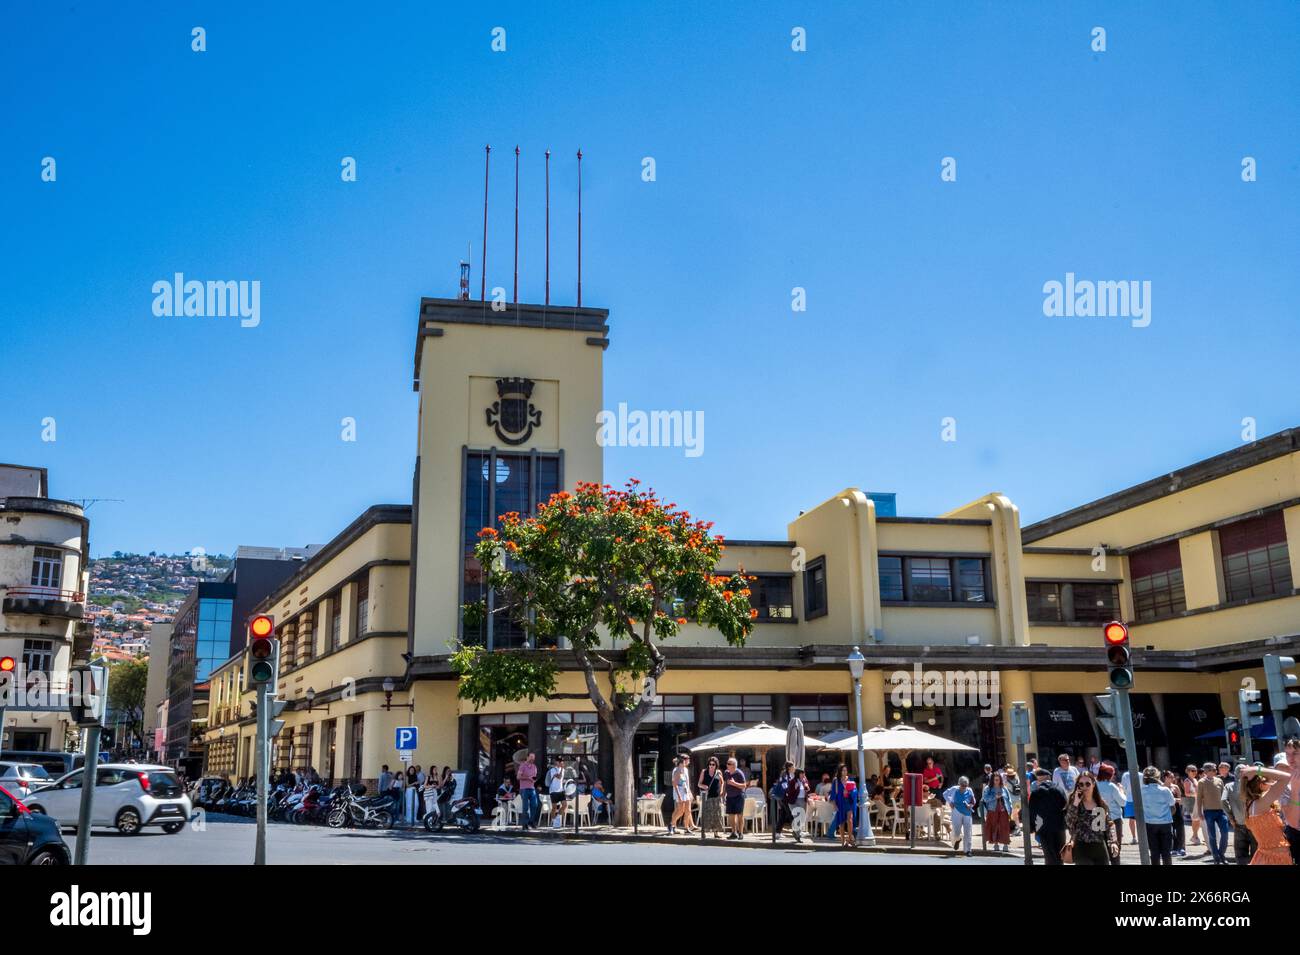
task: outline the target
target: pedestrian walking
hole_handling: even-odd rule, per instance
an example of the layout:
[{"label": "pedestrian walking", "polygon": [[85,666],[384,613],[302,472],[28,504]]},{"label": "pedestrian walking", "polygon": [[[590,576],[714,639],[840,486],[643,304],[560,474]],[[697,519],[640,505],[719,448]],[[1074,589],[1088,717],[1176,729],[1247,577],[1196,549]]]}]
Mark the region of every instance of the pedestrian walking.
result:
[{"label": "pedestrian walking", "polygon": [[1062,853],[1066,836],[1066,799],[1052,779],[1052,773],[1045,769],[1036,769],[1034,786],[1028,801],[1029,823],[1032,832],[1037,834],[1047,865],[1063,865]]},{"label": "pedestrian walking", "polygon": [[521,801],[521,826],[524,831],[537,826],[540,813],[540,802],[536,788],[537,773],[536,756],[535,752],[528,752],[525,759],[517,765],[516,770]]},{"label": "pedestrian walking", "polygon": [[1205,762],[1201,768],[1201,775],[1197,785],[1196,796],[1203,817],[1206,841],[1209,845],[1209,852],[1214,864],[1226,864],[1228,825],[1223,803],[1224,781],[1213,762]]},{"label": "pedestrian walking", "polygon": [[995,851],[1009,852],[1011,833],[1011,815],[1013,808],[1011,793],[1001,773],[993,773],[982,796],[984,839],[985,843]]},{"label": "pedestrian walking", "polygon": [[551,827],[556,828],[563,828],[564,822],[565,794],[564,790],[565,774],[565,760],[562,755],[558,755],[547,772],[545,781],[551,806]]},{"label": "pedestrian walking", "polygon": [[1091,771],[1084,770],[1077,779],[1066,810],[1066,826],[1070,841],[1066,849],[1066,856],[1074,865],[1094,865],[1103,866],[1111,864],[1112,855],[1118,853],[1118,846],[1113,844],[1112,827],[1107,805],[1097,789],[1097,780]]},{"label": "pedestrian walking", "polygon": [[833,828],[840,841],[841,847],[856,847],[855,830],[856,786],[850,776],[847,765],[841,764],[833,781],[829,798],[836,805],[836,812],[833,822]]},{"label": "pedestrian walking", "polygon": [[1247,768],[1245,764],[1239,764],[1236,769],[1234,780],[1225,786],[1224,797],[1225,809],[1233,838],[1233,855],[1235,863],[1239,865],[1247,865],[1259,847],[1248,825],[1246,779],[1242,772]]},{"label": "pedestrian walking", "polygon": [[733,840],[743,840],[743,816],[747,781],[745,773],[739,770],[737,760],[733,757],[728,759],[723,778],[725,786],[725,808],[730,831],[726,839]]},{"label": "pedestrian walking", "polygon": [[1144,812],[1148,844],[1152,865],[1172,865],[1173,837],[1173,809],[1176,801],[1172,792],[1160,782],[1161,772],[1153,765],[1143,769],[1140,793]]},{"label": "pedestrian walking", "polygon": [[677,821],[682,819],[682,826],[687,833],[699,831],[695,828],[692,812],[694,795],[691,789],[689,756],[682,754],[673,759],[675,764],[671,777],[671,781],[675,806],[668,827],[668,835],[674,834]]},{"label": "pedestrian walking", "polygon": [[1292,782],[1292,773],[1276,768],[1245,767],[1243,771],[1247,823],[1258,847],[1250,861],[1249,865],[1293,865],[1292,851],[1282,818],[1274,809],[1274,804]]},{"label": "pedestrian walking", "polygon": [[972,855],[972,842],[973,820],[977,801],[966,776],[960,776],[957,784],[944,792],[944,800],[952,809],[952,821],[954,840],[954,852],[960,846],[968,858]]},{"label": "pedestrian walking", "polygon": [[1202,819],[1196,796],[1197,785],[1199,781],[1199,769],[1193,764],[1188,764],[1185,768],[1182,783],[1183,814],[1185,820],[1189,822],[1192,830],[1191,837],[1188,843],[1193,846],[1203,845],[1200,835]]},{"label": "pedestrian walking", "polygon": [[806,824],[807,810],[807,798],[809,794],[809,783],[805,769],[796,769],[786,791],[786,802],[790,806],[791,816],[791,827],[796,843],[801,843]]},{"label": "pedestrian walking", "polygon": [[1172,771],[1166,771],[1162,774],[1161,783],[1174,794],[1175,802],[1172,812],[1173,820],[1173,855],[1177,857],[1186,857],[1185,847],[1186,833],[1185,819],[1183,809],[1183,795],[1177,775]]},{"label": "pedestrian walking", "polygon": [[792,812],[790,804],[787,798],[790,786],[794,778],[794,763],[786,761],[780,774],[769,791],[769,796],[775,817],[773,823],[773,834],[774,838],[780,835],[782,829],[792,821]]},{"label": "pedestrian walking", "polygon": [[724,781],[717,757],[710,757],[697,782],[697,787],[701,795],[702,803],[700,826],[705,833],[712,832],[719,838],[726,825],[723,816],[723,799]]},{"label": "pedestrian walking", "polygon": [[1102,763],[1097,775],[1097,791],[1106,804],[1109,818],[1112,829],[1115,848],[1111,861],[1113,865],[1120,865],[1123,840],[1123,809],[1128,800],[1123,788],[1114,781],[1115,767],[1108,763]]},{"label": "pedestrian walking", "polygon": [[1052,783],[1068,798],[1078,778],[1080,770],[1071,764],[1071,755],[1067,752],[1058,755],[1058,767],[1052,774]]},{"label": "pedestrian walking", "polygon": [[381,772],[377,781],[377,794],[380,795],[386,794],[391,787],[393,775],[390,771],[388,764],[384,764],[381,768]]}]

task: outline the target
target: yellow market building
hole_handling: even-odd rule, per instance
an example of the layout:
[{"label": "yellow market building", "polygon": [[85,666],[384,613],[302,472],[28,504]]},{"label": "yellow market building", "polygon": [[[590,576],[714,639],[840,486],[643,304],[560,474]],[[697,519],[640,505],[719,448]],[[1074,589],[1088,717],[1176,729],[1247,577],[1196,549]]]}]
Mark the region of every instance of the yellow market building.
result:
[{"label": "yellow market building", "polygon": [[[862,700],[865,726],[910,723],[977,747],[980,753],[944,760],[951,774],[1011,760],[1010,703],[1024,700],[1031,710],[1031,754],[1116,757],[1119,749],[1098,727],[1094,696],[1107,688],[1101,625],[1116,618],[1130,623],[1137,677],[1132,700],[1141,759],[1166,767],[1220,756],[1224,715],[1236,715],[1240,688],[1263,684],[1262,655],[1300,651],[1300,549],[1287,544],[1300,539],[1300,430],[1287,430],[1026,527],[1006,494],[988,493],[937,517],[896,517],[889,498],[850,487],[793,519],[782,541],[729,541],[721,569],[753,573],[758,622],[745,648],[729,648],[718,634],[691,627],[662,648],[670,667],[657,686],[656,708],[636,739],[638,787],[659,787],[681,742],[725,726],[801,718],[813,736],[852,726],[854,701],[845,659],[854,645],[868,658]],[[278,693],[291,702],[273,756],[277,769],[312,767],[327,779],[374,782],[383,765],[398,765],[393,731],[404,724],[419,727],[414,764],[463,769],[482,785],[495,787],[518,749],[577,756],[611,782],[610,747],[563,640],[554,652],[563,669],[554,697],[529,703],[495,703],[478,710],[458,698],[448,655],[460,640],[523,649],[525,634],[498,620],[467,633],[459,607],[486,594],[472,552],[479,530],[505,511],[529,512],[553,492],[604,478],[596,421],[603,408],[602,356],[610,341],[606,310],[427,299],[420,306],[412,380],[420,401],[413,504],[373,506],[310,559],[259,608],[275,616],[284,647]],[[253,722],[242,654],[212,673],[206,771],[242,778],[251,774]],[[1257,739],[1256,751],[1272,752],[1272,740]]]}]

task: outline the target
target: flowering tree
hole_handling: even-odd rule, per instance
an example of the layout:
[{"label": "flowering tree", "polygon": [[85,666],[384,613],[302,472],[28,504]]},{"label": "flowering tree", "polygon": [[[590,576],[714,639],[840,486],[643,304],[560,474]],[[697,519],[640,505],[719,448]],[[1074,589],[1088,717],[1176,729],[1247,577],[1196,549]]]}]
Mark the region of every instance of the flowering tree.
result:
[{"label": "flowering tree", "polygon": [[[748,581],[742,572],[729,577],[714,574],[724,548],[722,537],[709,534],[712,523],[699,521],[630,480],[623,491],[592,483],[579,484],[574,493],[557,493],[530,519],[511,512],[500,516],[500,528],[483,528],[475,553],[494,596],[492,613],[508,617],[528,634],[531,647],[553,646],[562,636],[582,670],[589,696],[613,743],[617,825],[631,826],[634,799],[633,746],[635,731],[652,709],[656,683],[667,667],[660,646],[690,622],[718,630],[732,646],[743,646],[758,612],[750,608]],[[558,668],[554,653],[535,650],[486,650],[479,646],[463,646],[453,655],[453,667],[461,677],[459,695],[479,705],[489,701],[545,698],[554,692]],[[484,601],[464,607],[467,623],[480,622],[488,611]]]}]

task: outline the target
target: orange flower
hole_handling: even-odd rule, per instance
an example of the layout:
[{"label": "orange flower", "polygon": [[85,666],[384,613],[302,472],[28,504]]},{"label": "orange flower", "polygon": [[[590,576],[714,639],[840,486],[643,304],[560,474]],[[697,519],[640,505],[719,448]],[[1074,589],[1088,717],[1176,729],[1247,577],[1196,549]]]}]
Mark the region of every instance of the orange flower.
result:
[{"label": "orange flower", "polygon": [[747,598],[751,595],[751,591],[747,588],[743,588],[739,593],[743,596]]},{"label": "orange flower", "polygon": [[731,590],[724,590],[722,595],[725,600],[729,601],[733,598],[734,594]]},{"label": "orange flower", "polygon": [[758,617],[759,613],[757,609],[751,609],[749,615],[751,619],[755,619]]},{"label": "orange flower", "polygon": [[497,538],[499,535],[496,529],[489,527],[485,527],[478,532],[478,536],[481,538]]},{"label": "orange flower", "polygon": [[686,625],[688,621],[686,617],[679,617],[676,622],[680,625]]}]

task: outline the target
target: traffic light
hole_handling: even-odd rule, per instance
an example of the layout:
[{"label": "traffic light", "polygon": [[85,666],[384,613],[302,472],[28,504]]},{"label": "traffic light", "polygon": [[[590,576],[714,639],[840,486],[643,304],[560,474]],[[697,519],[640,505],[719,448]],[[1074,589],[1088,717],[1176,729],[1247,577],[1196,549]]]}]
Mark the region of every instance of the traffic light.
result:
[{"label": "traffic light", "polygon": [[274,637],[274,620],[266,615],[257,615],[251,619],[248,626],[251,639],[250,648],[250,678],[255,685],[270,684],[273,690],[278,680],[280,642]]},{"label": "traffic light", "polygon": [[1258,691],[1244,689],[1239,691],[1239,700],[1242,725],[1246,728],[1251,728],[1262,725],[1264,720],[1263,705]]},{"label": "traffic light", "polygon": [[1133,671],[1131,667],[1131,652],[1129,646],[1129,633],[1126,626],[1118,621],[1111,621],[1105,625],[1103,632],[1105,646],[1109,667],[1109,681],[1112,688],[1119,690],[1126,690],[1132,687],[1134,680]]},{"label": "traffic light", "polygon": [[[1284,712],[1289,706],[1300,704],[1300,694],[1290,688],[1297,686],[1297,675],[1285,671],[1295,668],[1296,664],[1295,658],[1269,654],[1263,660],[1271,709],[1276,713]],[[1279,734],[1282,727],[1278,727]]]},{"label": "traffic light", "polygon": [[93,665],[88,666],[72,666],[69,671],[70,691],[68,697],[68,711],[73,723],[81,727],[102,725],[106,711],[107,699],[108,667]]},{"label": "traffic light", "polygon": [[0,673],[12,673],[16,668],[16,662],[14,658],[9,656],[0,657]]},{"label": "traffic light", "polygon": [[1241,723],[1236,717],[1225,717],[1224,722],[1225,738],[1230,755],[1235,756],[1242,755]]},{"label": "traffic light", "polygon": [[1121,730],[1121,722],[1118,714],[1117,701],[1112,692],[1095,696],[1098,712],[1097,722],[1102,731],[1108,736],[1123,741],[1123,734]]}]

